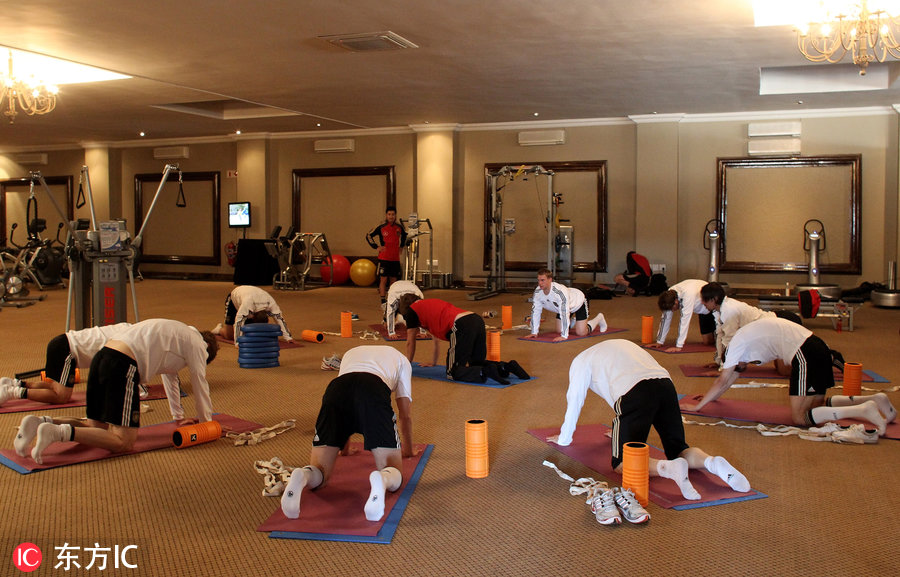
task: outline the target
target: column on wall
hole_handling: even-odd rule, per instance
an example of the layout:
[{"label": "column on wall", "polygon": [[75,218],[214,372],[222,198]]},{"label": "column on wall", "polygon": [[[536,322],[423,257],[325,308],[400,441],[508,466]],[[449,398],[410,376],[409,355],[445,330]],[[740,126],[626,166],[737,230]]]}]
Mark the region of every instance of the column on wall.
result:
[{"label": "column on wall", "polygon": [[634,250],[644,255],[654,264],[665,264],[669,285],[678,281],[678,248],[676,240],[678,236],[678,169],[679,143],[678,124],[684,115],[680,114],[665,115],[646,115],[629,117],[637,124],[636,148],[635,241]]},{"label": "column on wall", "polygon": [[[92,146],[85,149],[84,154],[85,158],[84,165],[88,167],[95,215],[99,222],[114,218],[122,218],[123,210],[121,193],[114,197],[111,193],[110,152],[109,148],[104,146]],[[89,206],[87,204],[81,209],[76,209],[76,217],[90,218]],[[78,179],[77,174],[74,184],[76,197],[78,192]]]},{"label": "column on wall", "polygon": [[[429,218],[434,230],[434,248],[435,272],[452,273],[453,243],[452,237],[453,221],[454,140],[456,133],[456,125],[417,125],[412,127],[417,134],[416,151],[416,184],[415,209],[420,218]],[[427,245],[420,245],[419,269],[427,268]]]},{"label": "column on wall", "polygon": [[[244,201],[251,201],[251,227],[247,231],[247,238],[265,238],[269,233],[269,209],[267,195],[268,186],[267,173],[267,142],[263,139],[255,139],[238,140],[236,144],[236,153],[237,185],[235,189],[234,198],[228,198],[224,194],[221,201],[223,214],[222,225],[224,229],[228,229],[227,210],[229,202]],[[223,238],[229,238],[237,235],[228,235],[228,230],[223,230]]]}]

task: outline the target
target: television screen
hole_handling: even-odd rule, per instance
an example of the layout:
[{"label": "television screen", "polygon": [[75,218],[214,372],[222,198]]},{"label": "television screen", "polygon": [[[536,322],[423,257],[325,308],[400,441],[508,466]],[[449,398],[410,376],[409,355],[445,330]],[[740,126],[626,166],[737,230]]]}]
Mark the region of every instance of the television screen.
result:
[{"label": "television screen", "polygon": [[248,200],[247,202],[239,202],[229,203],[228,208],[228,217],[229,227],[236,228],[246,228],[251,226],[251,204]]}]

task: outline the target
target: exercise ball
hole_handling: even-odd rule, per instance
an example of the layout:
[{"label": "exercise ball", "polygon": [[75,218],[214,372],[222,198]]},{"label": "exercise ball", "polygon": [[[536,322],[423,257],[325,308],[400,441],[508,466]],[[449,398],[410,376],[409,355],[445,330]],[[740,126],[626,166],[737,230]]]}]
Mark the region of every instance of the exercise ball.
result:
[{"label": "exercise ball", "polygon": [[375,279],[376,268],[374,263],[367,259],[358,259],[350,266],[350,278],[355,285],[363,287],[371,285]]},{"label": "exercise ball", "polygon": [[[324,261],[320,268],[320,273],[323,280],[326,283],[330,281],[332,285],[341,285],[346,283],[349,278],[350,270],[350,264],[347,258],[341,255],[333,255]],[[335,277],[331,280],[332,272],[331,262],[333,261],[333,273]]]}]

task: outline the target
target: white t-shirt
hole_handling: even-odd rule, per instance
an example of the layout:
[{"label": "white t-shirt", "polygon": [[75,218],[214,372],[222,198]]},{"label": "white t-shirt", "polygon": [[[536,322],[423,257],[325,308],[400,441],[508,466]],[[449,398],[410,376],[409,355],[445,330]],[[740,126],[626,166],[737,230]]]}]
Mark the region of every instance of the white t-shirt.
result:
[{"label": "white t-shirt", "polygon": [[212,407],[209,392],[209,385],[206,379],[207,344],[196,328],[175,320],[163,319],[150,319],[134,324],[114,339],[127,344],[135,356],[142,383],[146,383],[157,374],[161,376],[173,418],[177,420],[184,418],[184,412],[181,402],[180,389],[177,373],[186,366],[190,372],[195,408],[200,421],[208,421],[212,419]]},{"label": "white t-shirt", "polygon": [[391,284],[386,297],[386,309],[385,316],[388,334],[392,336],[396,334],[395,325],[397,321],[399,302],[400,297],[406,294],[415,294],[420,298],[424,298],[423,293],[416,284],[410,281],[399,280]]},{"label": "white t-shirt", "polygon": [[69,346],[70,352],[75,359],[76,365],[83,370],[89,369],[92,359],[108,340],[117,339],[120,334],[133,325],[124,322],[119,324],[92,327],[80,330],[72,330],[65,333]]},{"label": "white t-shirt", "polygon": [[752,322],[765,318],[776,318],[775,312],[765,311],[741,301],[726,297],[719,306],[719,310],[713,313],[717,327],[717,358],[721,359],[738,329]]},{"label": "white t-shirt", "polygon": [[397,398],[404,397],[411,401],[411,365],[406,356],[393,347],[382,345],[374,345],[370,346],[360,346],[349,350],[342,356],[339,375],[355,372],[362,372],[375,375],[382,379]]},{"label": "white t-shirt", "polygon": [[286,340],[292,340],[292,336],[285,323],[280,308],[272,297],[264,290],[252,285],[241,285],[231,291],[231,301],[237,310],[234,327],[235,341],[241,334],[243,325],[247,317],[254,313],[264,311],[277,322]]},{"label": "white t-shirt", "polygon": [[[700,290],[708,281],[689,279],[671,286],[669,290],[674,290],[677,294],[680,316],[678,334],[675,346],[679,348],[683,347],[687,338],[690,326],[690,320],[693,314],[708,314],[709,312],[703,304],[700,295]],[[674,311],[670,310],[662,312],[657,338],[657,344],[661,345],[665,342],[672,320]]]},{"label": "white t-shirt", "polygon": [[585,302],[585,294],[577,288],[571,288],[556,282],[551,282],[549,294],[545,294],[539,286],[534,290],[531,323],[531,334],[535,335],[539,333],[542,308],[551,311],[559,315],[561,322],[561,334],[562,338],[568,338],[569,328],[569,316],[580,308]]},{"label": "white t-shirt", "polygon": [[618,399],[627,393],[639,382],[649,379],[670,378],[669,373],[645,350],[631,341],[614,339],[604,341],[585,350],[575,357],[570,366],[565,419],[560,431],[558,445],[565,446],[571,444],[576,425],[589,389],[600,396],[613,408]]},{"label": "white t-shirt", "polygon": [[763,318],[742,327],[738,330],[730,343],[723,367],[725,369],[736,366],[742,362],[749,363],[755,361],[766,363],[779,358],[786,363],[791,363],[799,348],[814,333],[793,321],[777,318]]}]

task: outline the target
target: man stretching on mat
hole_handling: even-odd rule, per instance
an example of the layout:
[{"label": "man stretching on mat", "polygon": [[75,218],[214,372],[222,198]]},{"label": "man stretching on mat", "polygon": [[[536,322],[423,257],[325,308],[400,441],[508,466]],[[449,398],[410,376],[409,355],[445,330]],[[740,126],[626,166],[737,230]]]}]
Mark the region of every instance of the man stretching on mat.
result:
[{"label": "man stretching on mat", "polygon": [[398,314],[400,299],[404,294],[413,294],[421,298],[425,297],[417,285],[411,281],[401,280],[391,284],[387,294],[387,300],[384,313],[384,320],[389,336],[393,337],[397,334],[395,327]]},{"label": "man stretching on mat", "polygon": [[270,316],[281,328],[283,338],[288,342],[294,341],[286,325],[280,308],[272,296],[263,289],[250,285],[242,285],[235,287],[225,299],[225,316],[224,325],[219,324],[211,332],[215,335],[219,335],[229,341],[234,340],[242,334],[242,325],[253,323],[267,323]]},{"label": "man stretching on mat", "polygon": [[699,402],[689,408],[693,411],[698,411],[718,398],[732,386],[749,364],[764,363],[779,359],[791,365],[789,395],[792,419],[797,426],[812,426],[842,419],[855,419],[867,421],[875,425],[879,436],[884,436],[887,423],[894,421],[898,414],[885,393],[863,396],[833,396],[826,400],[826,390],[834,386],[833,355],[823,340],[801,325],[781,318],[765,318],[750,323],[737,331],[727,350],[722,371],[706,394],[698,398]]},{"label": "man stretching on mat", "polygon": [[[612,446],[611,466],[618,473],[622,472],[623,445],[630,442],[646,442],[652,425],[662,441],[667,460],[649,459],[649,475],[673,479],[686,499],[695,500],[702,498],[689,482],[688,469],[704,469],[718,476],[737,492],[748,492],[751,487],[745,476],[720,456],[710,456],[699,448],[687,446],[676,390],[669,374],[649,353],[630,341],[614,339],[594,345],[576,356],[570,366],[566,416],[559,435],[548,437],[547,441],[563,446],[570,445],[588,390],[600,395],[615,411],[611,432]],[[621,523],[618,507],[629,522],[642,523],[651,518],[628,489],[604,489],[591,503],[598,522],[604,525]]]},{"label": "man stretching on mat", "polygon": [[57,336],[50,340],[46,348],[44,375],[45,380],[27,382],[7,377],[0,378],[0,405],[11,399],[27,399],[37,402],[52,404],[64,404],[70,401],[76,381],[75,368],[80,367],[88,369],[92,359],[108,340],[114,338],[131,326],[130,322],[117,324],[71,331]]},{"label": "man stretching on mat", "polygon": [[538,287],[534,290],[532,299],[533,303],[531,319],[531,334],[523,338],[533,339],[538,337],[542,310],[546,309],[556,313],[558,336],[554,338],[553,343],[568,340],[570,323],[574,319],[574,331],[577,336],[586,336],[599,327],[601,332],[606,332],[607,326],[604,315],[600,313],[590,321],[586,321],[589,315],[588,308],[588,303],[583,292],[578,289],[569,287],[553,281],[553,273],[546,267],[537,272]]},{"label": "man stretching on mat", "polygon": [[218,345],[214,335],[208,331],[203,332],[175,320],[151,319],[134,324],[105,345],[92,359],[87,385],[86,420],[30,415],[23,418],[14,442],[16,453],[24,457],[33,439],[37,438],[30,455],[38,464],[42,464],[42,454],[51,443],[72,441],[118,453],[132,450],[137,439],[140,423],[139,386],[157,374],[161,375],[172,416],[181,426],[198,422],[184,417],[177,372],[185,367],[189,369],[197,414],[200,422],[212,421],[212,408],[205,368],[216,356]]},{"label": "man stretching on mat", "polygon": [[[365,519],[376,522],[383,517],[386,491],[395,492],[402,483],[402,459],[415,456],[412,440],[411,397],[411,364],[401,353],[390,346],[360,346],[350,350],[342,357],[339,376],[330,382],[322,398],[322,404],[317,418],[309,465],[293,470],[281,498],[281,509],[287,518],[299,518],[301,494],[304,488],[315,489],[324,485],[331,476],[338,456],[351,454],[349,444],[351,435],[358,432],[364,436],[364,448],[373,454],[376,469],[369,474],[370,494],[364,507]],[[395,415],[391,403],[391,393],[395,395],[399,417]],[[399,419],[399,435],[396,427]]]},{"label": "man stretching on mat", "polygon": [[675,312],[680,310],[679,328],[675,346],[664,349],[665,352],[680,352],[683,348],[689,332],[691,315],[697,314],[700,325],[701,340],[704,345],[714,345],[716,326],[713,316],[702,303],[700,292],[706,281],[694,279],[689,279],[672,286],[669,290],[660,294],[658,298],[658,306],[662,313],[658,330],[656,343],[645,348],[663,349],[664,345]]},{"label": "man stretching on mat", "polygon": [[[500,363],[486,362],[487,351],[485,326],[482,318],[472,312],[461,309],[448,302],[438,299],[420,299],[416,294],[406,294],[401,297],[398,311],[403,315],[407,325],[407,359],[413,363],[416,350],[418,328],[424,328],[432,335],[433,355],[430,362],[420,363],[422,367],[436,366],[438,359],[441,340],[448,341],[449,345],[446,358],[446,377],[451,380],[475,383],[485,383],[488,377],[506,386],[510,382],[500,374]],[[521,378],[528,378],[527,373],[516,364],[510,362],[507,366]]]}]

